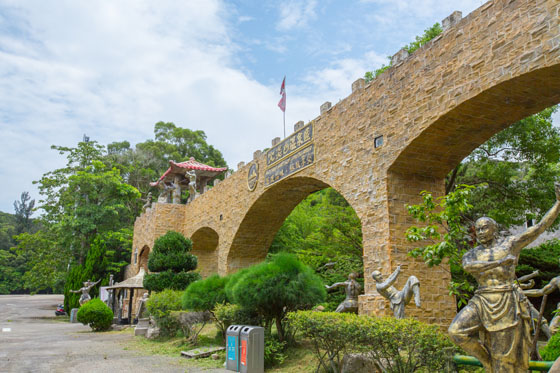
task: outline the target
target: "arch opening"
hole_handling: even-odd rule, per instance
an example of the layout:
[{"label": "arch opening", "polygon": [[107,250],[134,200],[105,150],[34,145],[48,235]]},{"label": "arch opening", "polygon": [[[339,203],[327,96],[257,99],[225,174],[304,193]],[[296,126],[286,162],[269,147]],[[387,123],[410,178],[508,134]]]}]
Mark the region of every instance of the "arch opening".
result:
[{"label": "arch opening", "polygon": [[560,64],[538,69],[510,79],[481,92],[445,113],[426,128],[403,149],[389,168],[389,173],[414,174],[442,179],[476,148],[485,142],[492,136],[516,122],[560,102]]},{"label": "arch opening", "polygon": [[[256,264],[264,260],[275,237],[287,218],[302,201],[311,194],[332,187],[323,181],[309,177],[295,177],[284,180],[273,186],[259,197],[248,210],[233,239],[227,258],[227,273],[231,273],[243,268]],[[359,227],[360,245],[358,257],[363,256],[363,249],[361,245],[361,222],[352,207],[351,208]],[[350,205],[343,195],[333,189],[340,199],[344,199],[344,203]]]},{"label": "arch opening", "polygon": [[192,254],[197,256],[198,262],[198,267],[202,276],[203,277],[207,277],[212,274],[218,273],[218,263],[217,250],[219,242],[219,237],[216,231],[208,227],[203,227],[194,232],[191,238],[193,245]]},{"label": "arch opening", "polygon": [[138,256],[138,270],[140,270],[140,268],[144,268],[144,269],[147,274],[148,270],[148,262],[149,254],[151,250],[150,249],[146,244],[140,251],[140,252]]}]

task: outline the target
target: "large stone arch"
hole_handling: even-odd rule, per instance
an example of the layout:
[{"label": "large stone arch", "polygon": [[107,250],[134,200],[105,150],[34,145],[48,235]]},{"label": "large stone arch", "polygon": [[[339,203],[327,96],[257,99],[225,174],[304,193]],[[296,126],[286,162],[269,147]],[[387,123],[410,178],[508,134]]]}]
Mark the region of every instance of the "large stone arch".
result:
[{"label": "large stone arch", "polygon": [[[352,94],[333,105],[327,102],[321,106],[319,116],[303,127],[297,124],[298,137],[309,125],[313,130],[312,139],[304,146],[291,148],[290,138],[284,140],[282,153],[278,149],[280,139],[275,139],[269,152],[256,151],[247,164],[241,163],[233,174],[186,206],[157,203],[136,220],[133,247],[153,244],[154,239],[171,229],[180,231],[188,237],[201,228],[210,227],[218,236],[218,272],[222,275],[262,260],[276,231],[294,206],[311,192],[331,185],[351,204],[361,221],[364,253],[365,292],[360,298],[360,313],[390,315],[389,304],[376,291],[370,272],[379,269],[388,274],[401,264],[403,273],[395,286],[401,287],[409,275],[415,274],[422,283],[423,306],[406,308],[407,315],[432,323],[447,325],[456,313],[455,301],[448,295],[449,271],[443,266],[428,269],[421,260],[413,260],[407,254],[412,245],[406,241],[404,233],[413,222],[406,212],[405,204],[419,203],[421,190],[444,194],[444,175],[486,139],[517,120],[560,101],[560,3],[556,0],[494,0],[486,3],[463,19],[455,17],[442,34],[409,56],[402,52],[396,53],[392,67],[368,84],[359,78],[352,86]],[[279,164],[296,158],[305,149],[313,149],[313,161],[277,175],[280,179],[274,185],[264,175]],[[255,166],[259,167],[256,183],[248,184],[256,178],[248,171]]]},{"label": "large stone arch", "polygon": [[282,225],[286,218],[299,203],[310,194],[329,187],[325,182],[309,177],[295,177],[279,182],[263,192],[247,211],[237,231],[227,254],[227,272],[230,273],[260,262],[265,258],[269,247],[275,235]]},{"label": "large stone arch", "polygon": [[198,268],[203,277],[207,277],[212,274],[218,273],[218,261],[217,250],[219,243],[219,237],[217,232],[213,229],[209,227],[203,227],[198,229],[192,234],[191,239],[193,244],[192,253],[198,258]]}]

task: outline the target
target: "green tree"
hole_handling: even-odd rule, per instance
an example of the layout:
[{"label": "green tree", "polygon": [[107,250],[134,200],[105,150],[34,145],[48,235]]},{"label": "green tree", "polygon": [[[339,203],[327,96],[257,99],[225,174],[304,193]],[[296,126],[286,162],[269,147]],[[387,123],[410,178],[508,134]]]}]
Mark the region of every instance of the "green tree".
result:
[{"label": "green tree", "polygon": [[[287,218],[275,237],[269,251],[271,258],[275,253],[284,252],[294,253],[300,261],[312,268],[322,279],[324,284],[332,284],[337,282],[346,281],[348,274],[352,272],[363,273],[363,257],[361,222],[355,212],[342,195],[332,188],[328,188],[312,194],[302,201]],[[328,293],[325,306],[327,310],[334,310],[345,297],[343,292],[337,291]]]},{"label": "green tree", "polygon": [[158,178],[168,169],[170,160],[181,162],[193,157],[198,161],[216,167],[227,167],[226,163],[220,151],[206,142],[206,134],[200,130],[194,131],[187,128],[181,128],[170,122],[157,122],[154,127],[155,138],[137,144],[133,150],[128,141],[114,142],[107,146],[107,160],[121,171],[122,175],[128,183],[147,193],[149,182],[154,181]]},{"label": "green tree", "polygon": [[283,342],[286,338],[286,323],[285,318],[288,312],[304,309],[308,309],[324,300],[326,296],[326,290],[320,278],[315,275],[311,269],[300,262],[295,256],[288,254],[279,254],[272,261],[259,264],[249,268],[245,275],[240,278],[232,289],[234,302],[249,310],[254,310],[264,318],[266,325],[270,326],[272,321],[275,321],[279,340]]},{"label": "green tree", "polygon": [[422,204],[407,206],[408,212],[421,226],[412,226],[407,230],[406,235],[408,241],[422,243],[423,245],[412,250],[409,254],[414,257],[421,257],[429,267],[439,265],[448,258],[452,276],[452,281],[450,285],[450,293],[456,295],[459,306],[466,304],[474,291],[474,279],[464,272],[461,265],[461,259],[465,252],[472,247],[472,239],[469,233],[469,229],[473,222],[469,224],[467,216],[473,206],[469,202],[469,196],[475,187],[464,185],[460,185],[454,191],[442,197],[434,198],[432,194],[426,191],[422,191]]},{"label": "green tree", "polygon": [[43,229],[33,233],[23,233],[15,237],[18,243],[15,251],[20,255],[26,258],[28,267],[23,277],[25,287],[33,292],[44,290],[48,290],[60,292],[62,289],[67,269],[71,261],[71,253],[69,249],[56,244],[57,239],[55,231]]},{"label": "green tree", "polygon": [[155,240],[153,248],[150,253],[148,261],[148,269],[152,272],[156,273],[145,274],[143,286],[148,290],[153,291],[161,291],[165,289],[181,290],[185,290],[190,283],[200,279],[200,275],[196,272],[192,272],[197,266],[197,257],[190,253],[192,246],[192,241],[184,237],[181,233],[169,230],[166,234]]},{"label": "green tree", "polygon": [[20,201],[15,201],[14,206],[16,222],[16,235],[24,232],[30,232],[33,228],[33,221],[31,218],[35,204],[35,200],[31,200],[28,192],[22,192],[20,199]]},{"label": "green tree", "polygon": [[480,186],[472,191],[468,201],[474,206],[471,210],[471,219],[485,215],[491,217],[504,227],[523,224],[530,219],[540,219],[555,201],[554,182],[560,171],[560,129],[552,124],[552,116],[557,110],[558,106],[553,106],[513,124],[513,125],[493,136],[485,143],[476,149],[447,176],[446,191],[451,192],[458,183]]},{"label": "green tree", "polygon": [[45,227],[55,233],[57,245],[70,249],[74,261],[79,264],[84,264],[89,249],[94,239],[103,232],[116,231],[132,225],[135,219],[134,208],[140,204],[139,198],[140,194],[137,189],[125,183],[116,168],[111,168],[102,162],[103,147],[94,142],[80,142],[77,148],[53,147],[67,156],[68,162],[67,167],[46,173],[38,182],[40,191],[43,197],[40,207],[45,213],[42,218]]}]

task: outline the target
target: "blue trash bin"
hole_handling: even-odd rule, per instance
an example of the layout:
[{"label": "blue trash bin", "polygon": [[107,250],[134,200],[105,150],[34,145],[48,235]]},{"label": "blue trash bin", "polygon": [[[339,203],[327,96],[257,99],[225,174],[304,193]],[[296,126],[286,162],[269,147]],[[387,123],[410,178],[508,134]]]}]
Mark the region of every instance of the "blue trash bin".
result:
[{"label": "blue trash bin", "polygon": [[239,355],[240,351],[239,336],[242,329],[242,325],[232,325],[227,328],[226,334],[226,369],[237,372],[240,372]]}]

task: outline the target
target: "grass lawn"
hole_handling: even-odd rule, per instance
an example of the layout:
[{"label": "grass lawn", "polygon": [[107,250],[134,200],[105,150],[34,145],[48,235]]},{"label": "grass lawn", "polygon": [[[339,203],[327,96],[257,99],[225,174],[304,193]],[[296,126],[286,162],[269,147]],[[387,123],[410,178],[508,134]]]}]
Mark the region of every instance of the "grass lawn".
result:
[{"label": "grass lawn", "polygon": [[[127,342],[127,350],[136,350],[144,354],[149,354],[173,356],[180,356],[181,351],[186,351],[197,348],[212,346],[224,346],[214,324],[207,324],[199,335],[198,342],[196,347],[189,343],[182,337],[162,338],[151,340],[141,337],[137,337],[131,342]],[[283,373],[308,373],[315,372],[317,362],[309,346],[303,345],[289,348],[285,353],[287,357],[282,364],[265,370],[270,372]],[[219,353],[219,359],[214,361],[211,357],[195,359],[189,359],[185,358],[189,365],[208,368],[222,368],[225,360],[225,350]],[[122,332],[133,333],[133,327]]]}]

